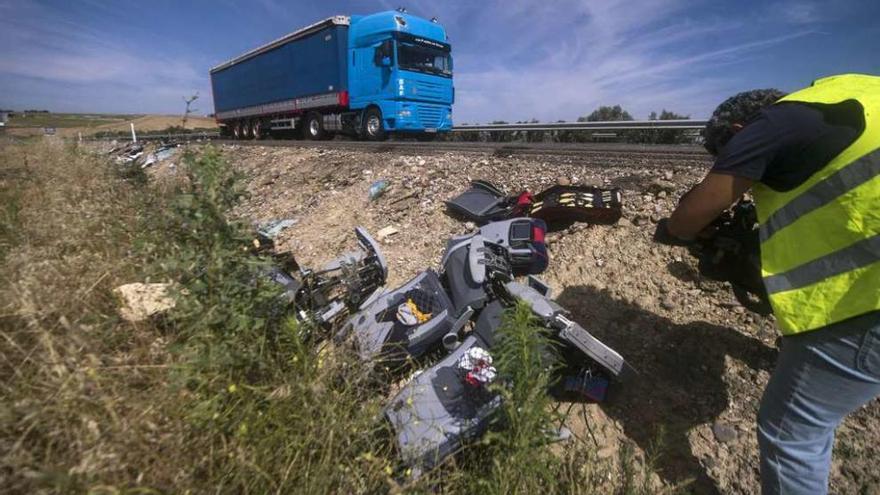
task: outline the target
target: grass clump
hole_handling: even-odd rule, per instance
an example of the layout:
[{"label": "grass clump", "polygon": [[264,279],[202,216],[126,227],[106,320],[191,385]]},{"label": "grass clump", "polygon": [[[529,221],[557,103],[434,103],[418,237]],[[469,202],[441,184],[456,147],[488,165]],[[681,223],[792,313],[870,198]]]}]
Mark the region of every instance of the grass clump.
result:
[{"label": "grass clump", "polygon": [[[226,215],[243,193],[238,176],[211,149],[201,155],[185,157],[188,178],[174,196],[172,206],[154,220],[172,238],[148,248],[158,260],[154,268],[171,279],[182,281],[177,306],[169,317],[176,336],[175,351],[182,361],[173,376],[185,397],[184,413],[194,428],[188,432],[188,443],[201,452],[221,452],[225,455],[202,455],[196,466],[200,481],[227,491],[256,493],[297,491],[301,493],[352,492],[375,492],[387,484],[388,453],[376,441],[381,402],[371,394],[362,374],[350,373],[342,356],[329,365],[331,350],[321,349],[286,311],[280,290],[263,275],[271,262],[248,252],[252,234],[245,225],[228,219]],[[378,462],[363,463],[366,452]]]}]

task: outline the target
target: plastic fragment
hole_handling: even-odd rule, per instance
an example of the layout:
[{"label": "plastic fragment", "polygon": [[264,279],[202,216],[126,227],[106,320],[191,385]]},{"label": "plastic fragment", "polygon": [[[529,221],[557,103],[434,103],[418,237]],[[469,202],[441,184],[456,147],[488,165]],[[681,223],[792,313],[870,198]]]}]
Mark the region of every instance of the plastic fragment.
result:
[{"label": "plastic fragment", "polygon": [[370,202],[378,198],[383,195],[390,185],[389,181],[384,179],[380,179],[372,183],[369,189],[368,195]]}]

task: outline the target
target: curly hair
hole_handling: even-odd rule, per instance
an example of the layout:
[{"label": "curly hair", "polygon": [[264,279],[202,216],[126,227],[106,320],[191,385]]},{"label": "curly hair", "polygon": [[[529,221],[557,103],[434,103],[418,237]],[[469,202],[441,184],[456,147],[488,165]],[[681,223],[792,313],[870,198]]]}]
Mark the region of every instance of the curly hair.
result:
[{"label": "curly hair", "polygon": [[787,94],[779,90],[772,89],[759,89],[739,93],[727,99],[716,108],[703,131],[704,146],[714,157],[720,150],[732,137],[735,133],[735,124],[744,124],[762,109],[774,103]]}]

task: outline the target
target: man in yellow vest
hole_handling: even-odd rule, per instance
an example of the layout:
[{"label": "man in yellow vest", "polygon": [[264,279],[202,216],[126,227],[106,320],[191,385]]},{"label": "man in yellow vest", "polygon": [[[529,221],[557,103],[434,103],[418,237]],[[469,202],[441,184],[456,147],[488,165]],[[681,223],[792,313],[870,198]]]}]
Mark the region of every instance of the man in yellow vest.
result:
[{"label": "man in yellow vest", "polygon": [[880,395],[880,77],[849,74],[819,79],[809,87],[786,96],[774,90],[757,90],[735,95],[717,108],[705,130],[706,148],[717,158],[706,178],[683,197],[669,220],[658,225],[657,238],[692,239],[751,187],[760,223],[762,278],[783,337],[779,360],[765,391],[757,419],[763,493],[826,493],[835,429],[845,416]]}]

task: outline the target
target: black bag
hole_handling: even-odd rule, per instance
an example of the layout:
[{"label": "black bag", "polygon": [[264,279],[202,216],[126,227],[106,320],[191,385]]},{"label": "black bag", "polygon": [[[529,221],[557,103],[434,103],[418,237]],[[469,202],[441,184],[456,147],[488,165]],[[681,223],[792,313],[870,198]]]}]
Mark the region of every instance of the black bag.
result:
[{"label": "black bag", "polygon": [[555,185],[535,195],[527,191],[508,197],[495,185],[487,181],[478,180],[471,182],[471,188],[460,195],[446,202],[448,209],[459,216],[482,225],[489,222],[524,216],[542,219],[553,229],[578,221],[594,224],[613,224],[622,216],[622,194],[619,188],[605,189],[591,186],[573,185]]}]

